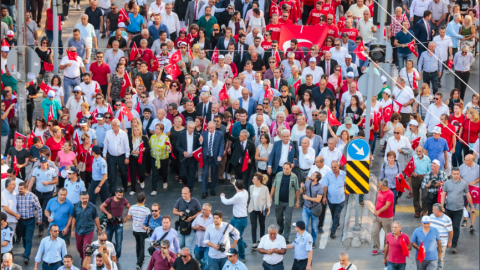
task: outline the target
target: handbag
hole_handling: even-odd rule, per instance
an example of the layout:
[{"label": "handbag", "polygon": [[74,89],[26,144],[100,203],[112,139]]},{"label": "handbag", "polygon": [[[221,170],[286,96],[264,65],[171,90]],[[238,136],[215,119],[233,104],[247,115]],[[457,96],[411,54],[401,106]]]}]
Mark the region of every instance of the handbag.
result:
[{"label": "handbag", "polygon": [[[313,216],[318,217],[320,216],[323,209],[321,208],[323,207],[322,203],[318,203],[318,204],[312,207],[311,210]],[[311,191],[312,183],[313,182],[310,182],[309,189],[310,197],[312,197]],[[313,201],[312,204],[313,206]]]}]

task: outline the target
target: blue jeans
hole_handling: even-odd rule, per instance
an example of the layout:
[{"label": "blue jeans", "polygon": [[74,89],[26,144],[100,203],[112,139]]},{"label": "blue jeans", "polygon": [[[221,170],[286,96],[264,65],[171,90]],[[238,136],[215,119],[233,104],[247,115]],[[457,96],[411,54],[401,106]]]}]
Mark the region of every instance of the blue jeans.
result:
[{"label": "blue jeans", "polygon": [[309,231],[312,236],[314,244],[316,241],[317,236],[318,232],[318,228],[319,218],[314,216],[312,213],[312,211],[304,206],[303,208],[302,215],[302,219],[306,226],[306,230],[308,231],[309,226],[309,222],[311,219],[311,224],[312,230]]},{"label": "blue jeans", "polygon": [[406,268],[406,263],[399,264],[397,263],[387,262],[387,270],[405,270]]},{"label": "blue jeans", "polygon": [[378,134],[374,132],[374,136],[372,141],[372,137],[371,139],[370,137],[369,144],[371,150],[372,155],[373,154],[375,149],[376,144],[376,140],[378,136]]},{"label": "blue jeans", "polygon": [[208,259],[208,266],[209,270],[222,270],[227,260],[228,260],[227,257],[223,258],[217,259],[212,258],[207,255]]},{"label": "blue jeans", "polygon": [[178,230],[178,234],[177,232],[180,248],[184,248],[185,247],[189,248],[191,254],[193,255],[194,253],[194,247],[195,235],[195,231],[194,233],[193,229],[189,235],[182,235]]},{"label": "blue jeans", "polygon": [[344,206],[344,202],[342,202],[338,204],[333,204],[329,202],[328,203],[331,212],[332,218],[331,234],[335,234],[336,230],[339,225],[340,217],[341,212]]},{"label": "blue jeans", "polygon": [[115,241],[114,243],[117,260],[121,257],[122,244],[123,238],[123,224],[121,224],[117,225],[107,226],[105,231],[107,235],[107,240],[111,242],[112,242],[113,237],[114,232],[115,234]]},{"label": "blue jeans", "polygon": [[455,148],[455,154],[452,155],[452,167],[458,167],[462,165],[463,164],[462,147],[462,143],[461,143],[457,141]]},{"label": "blue jeans", "polygon": [[18,231],[20,235],[22,238],[24,250],[24,258],[30,258],[31,251],[32,247],[32,241],[35,229],[35,225],[36,221],[35,218],[31,218],[33,219],[25,220],[19,220],[18,225]]},{"label": "blue jeans", "polygon": [[243,233],[248,224],[248,217],[247,217],[240,219],[234,217],[230,220],[230,224],[236,228],[239,232],[240,234],[240,238],[237,243],[240,261],[245,259],[245,248],[246,244],[243,239]]},{"label": "blue jeans", "polygon": [[64,91],[64,96],[65,104],[66,104],[70,95],[73,91],[74,87],[79,86],[80,84],[80,77],[79,77],[75,79],[70,79],[66,77],[64,77],[63,85]]},{"label": "blue jeans", "polygon": [[208,268],[208,253],[209,247],[200,247],[197,245],[195,245],[194,252],[195,259],[201,264],[201,270],[207,270]]},{"label": "blue jeans", "polygon": [[408,60],[412,59],[412,53],[408,53],[406,54],[398,52],[397,56],[398,58],[398,62],[397,64],[399,71],[404,67],[405,67],[405,62]]},{"label": "blue jeans", "polygon": [[[58,48],[59,46],[58,52],[60,56],[63,55],[63,49],[62,34],[62,30],[58,31]],[[46,31],[46,35],[49,41],[50,46],[53,46],[53,31],[47,30]]]},{"label": "blue jeans", "polygon": [[395,208],[397,201],[397,192],[395,188],[391,188],[389,189],[393,192],[394,196],[394,200],[393,209],[394,215],[395,213]]}]

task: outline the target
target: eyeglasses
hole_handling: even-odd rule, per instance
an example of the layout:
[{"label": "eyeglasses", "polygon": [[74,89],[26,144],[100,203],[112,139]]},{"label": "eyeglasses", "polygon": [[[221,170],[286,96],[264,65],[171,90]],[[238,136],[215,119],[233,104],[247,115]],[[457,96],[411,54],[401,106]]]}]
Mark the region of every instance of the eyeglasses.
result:
[{"label": "eyeglasses", "polygon": [[213,29],[213,31],[219,31],[219,29]]},{"label": "eyeglasses", "polygon": [[263,103],[263,105],[269,105],[269,103]]},{"label": "eyeglasses", "polygon": [[95,58],[100,59],[104,58],[102,57],[104,56],[98,56]]},{"label": "eyeglasses", "polygon": [[101,100],[102,98],[101,97],[97,97],[96,100]]},{"label": "eyeglasses", "polygon": [[318,116],[318,114],[312,114],[312,116]]},{"label": "eyeglasses", "polygon": [[271,64],[275,64],[277,62],[273,61],[270,61],[267,63]]},{"label": "eyeglasses", "polygon": [[434,98],[434,100],[440,100],[440,98]]},{"label": "eyeglasses", "polygon": [[142,96],[139,98],[143,98],[141,99],[146,98],[146,96]]},{"label": "eyeglasses", "polygon": [[119,107],[120,106],[122,105],[120,104],[115,104],[115,106]]}]

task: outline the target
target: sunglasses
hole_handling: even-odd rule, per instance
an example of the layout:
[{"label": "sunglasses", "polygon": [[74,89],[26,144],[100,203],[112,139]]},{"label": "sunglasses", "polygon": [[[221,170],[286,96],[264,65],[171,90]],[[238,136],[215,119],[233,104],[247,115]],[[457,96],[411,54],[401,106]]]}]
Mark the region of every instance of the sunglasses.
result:
[{"label": "sunglasses", "polygon": [[225,85],[232,85],[229,83],[225,83]]},{"label": "sunglasses", "polygon": [[104,239],[99,239],[100,242],[106,242],[108,240]]},{"label": "sunglasses", "polygon": [[139,97],[143,99],[147,97],[145,96],[141,96],[142,97]]},{"label": "sunglasses", "polygon": [[120,104],[115,104],[115,106],[119,107],[120,106],[122,105]]},{"label": "sunglasses", "polygon": [[326,21],[324,19],[320,19],[320,21]]},{"label": "sunglasses", "polygon": [[51,127],[54,126],[50,124],[46,126]]},{"label": "sunglasses", "polygon": [[180,255],[181,258],[187,258],[189,256],[187,255]]},{"label": "sunglasses", "polygon": [[318,116],[318,114],[312,114],[312,116]]},{"label": "sunglasses", "polygon": [[256,110],[256,111],[260,111],[264,110],[259,108],[257,109]]},{"label": "sunglasses", "polygon": [[269,64],[275,64],[277,62],[273,61],[269,61]]},{"label": "sunglasses", "polygon": [[98,59],[102,59],[104,57],[100,56],[95,57]]},{"label": "sunglasses", "polygon": [[263,131],[261,131],[261,134],[267,134],[267,132]]},{"label": "sunglasses", "polygon": [[151,212],[159,212],[159,210],[151,210]]},{"label": "sunglasses", "polygon": [[[161,249],[168,249],[168,247],[161,247]],[[185,257],[186,257],[186,256],[185,255]]]},{"label": "sunglasses", "polygon": [[335,44],[335,46],[340,46],[340,44]]},{"label": "sunglasses", "polygon": [[42,44],[48,44],[48,42],[42,42]]},{"label": "sunglasses", "polygon": [[335,71],[340,71],[340,69],[336,69]]},{"label": "sunglasses", "polygon": [[269,103],[263,103],[263,105],[269,105]]},{"label": "sunglasses", "polygon": [[434,98],[434,100],[440,100],[440,98]]},{"label": "sunglasses", "polygon": [[213,31],[219,31],[219,29],[213,29]]},{"label": "sunglasses", "polygon": [[394,132],[394,134],[400,134],[400,132]]},{"label": "sunglasses", "polygon": [[101,97],[97,97],[96,100],[101,100],[102,98]]},{"label": "sunglasses", "polygon": [[329,18],[326,20],[331,21],[334,19]]}]

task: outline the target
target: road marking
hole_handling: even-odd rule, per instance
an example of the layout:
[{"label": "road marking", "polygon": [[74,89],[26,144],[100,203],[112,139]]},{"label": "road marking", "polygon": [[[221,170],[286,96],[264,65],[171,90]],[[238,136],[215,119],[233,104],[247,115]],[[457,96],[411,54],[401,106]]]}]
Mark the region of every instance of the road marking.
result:
[{"label": "road marking", "polygon": [[395,211],[397,212],[408,213],[415,213],[414,207],[410,205],[411,206],[407,205],[396,205]]},{"label": "road marking", "polygon": [[325,215],[324,224],[323,228],[324,232],[321,236],[319,245],[319,249],[325,249],[326,245],[328,241],[332,224],[331,213],[329,208],[327,208]]}]

